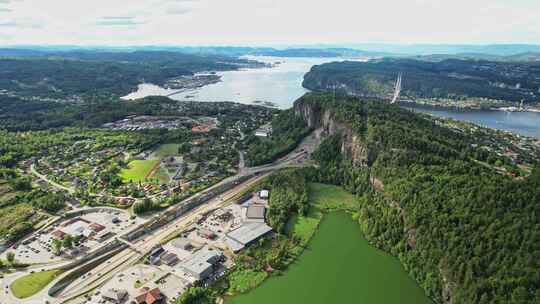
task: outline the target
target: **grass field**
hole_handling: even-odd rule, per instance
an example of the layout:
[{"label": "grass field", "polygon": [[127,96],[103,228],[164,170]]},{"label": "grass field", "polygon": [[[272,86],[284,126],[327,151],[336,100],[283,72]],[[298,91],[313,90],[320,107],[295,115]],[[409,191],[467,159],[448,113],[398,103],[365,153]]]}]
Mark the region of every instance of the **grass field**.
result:
[{"label": "grass field", "polygon": [[268,276],[268,272],[261,272],[249,270],[244,270],[242,271],[238,271],[231,274],[230,279],[230,291],[233,293],[243,293],[252,289],[261,284]]},{"label": "grass field", "polygon": [[320,208],[316,206],[312,206],[307,216],[301,216],[295,215],[291,217],[288,223],[286,230],[289,236],[295,236],[301,239],[302,243],[306,244],[311,238],[315,232],[318,225],[323,217],[323,213],[321,212]]},{"label": "grass field", "polygon": [[302,243],[306,243],[311,239],[323,217],[323,210],[347,210],[353,208],[357,204],[354,196],[344,190],[340,187],[330,185],[315,183],[310,183],[308,186],[311,207],[307,216],[302,216],[294,215],[289,221],[287,227],[287,231],[289,235],[299,237],[302,241]]},{"label": "grass field", "polygon": [[17,279],[11,285],[11,289],[13,293],[16,297],[21,299],[29,297],[39,292],[45,287],[61,273],[61,270],[56,269],[52,270],[32,273]]},{"label": "grass field", "polygon": [[134,160],[129,163],[127,169],[121,169],[120,175],[124,182],[131,182],[129,181],[135,182],[144,181],[146,177],[153,167],[159,163],[159,160]]},{"label": "grass field", "polygon": [[353,195],[347,192],[343,188],[336,186],[331,185],[316,183],[309,183],[309,195],[312,205],[315,205],[325,209],[346,209],[344,210],[355,209],[358,205],[358,203]]},{"label": "grass field", "polygon": [[158,149],[156,149],[153,153],[155,157],[161,158],[169,156],[175,156],[179,155],[178,150],[180,146],[180,144],[176,144],[172,143],[173,144],[164,144],[160,145]]}]

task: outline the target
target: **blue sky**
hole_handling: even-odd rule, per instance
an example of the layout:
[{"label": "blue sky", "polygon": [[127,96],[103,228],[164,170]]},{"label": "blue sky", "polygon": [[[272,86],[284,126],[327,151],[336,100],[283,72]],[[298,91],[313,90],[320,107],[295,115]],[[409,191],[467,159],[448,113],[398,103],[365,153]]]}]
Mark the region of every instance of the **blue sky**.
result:
[{"label": "blue sky", "polygon": [[466,43],[478,44],[497,43],[540,43],[540,0],[376,0],[372,1],[352,0],[90,0],[0,0],[0,45],[31,44],[134,45],[163,44],[168,45],[254,45],[326,43],[330,44],[375,42],[390,43]]}]

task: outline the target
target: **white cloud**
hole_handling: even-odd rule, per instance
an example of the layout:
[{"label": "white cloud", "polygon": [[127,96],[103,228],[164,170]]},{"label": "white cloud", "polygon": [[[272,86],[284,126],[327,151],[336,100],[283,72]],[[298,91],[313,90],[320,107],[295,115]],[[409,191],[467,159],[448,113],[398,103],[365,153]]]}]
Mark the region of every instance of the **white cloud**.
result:
[{"label": "white cloud", "polygon": [[21,29],[39,29],[44,27],[44,25],[38,21],[33,20],[29,20],[19,19],[21,20],[16,20],[0,21],[0,27],[18,28]]},{"label": "white cloud", "polygon": [[144,21],[138,20],[134,17],[124,16],[106,16],[98,19],[95,24],[97,25],[104,26],[134,26],[141,25],[147,23]]},{"label": "white cloud", "polygon": [[192,9],[185,7],[169,7],[166,11],[167,14],[172,15],[183,15],[188,13],[192,11]]},{"label": "white cloud", "polygon": [[1,21],[0,23],[0,27],[16,27],[17,25],[18,24],[14,21]]},{"label": "white cloud", "polygon": [[240,45],[381,42],[422,43],[472,43],[517,42],[540,43],[540,19],[536,16],[540,9],[540,1],[534,0],[452,0],[379,0],[375,1],[355,0],[335,0],[329,1],[307,0],[67,0],[0,0],[0,24],[4,24],[0,38],[0,44],[36,44],[40,43],[63,44],[232,44]]}]

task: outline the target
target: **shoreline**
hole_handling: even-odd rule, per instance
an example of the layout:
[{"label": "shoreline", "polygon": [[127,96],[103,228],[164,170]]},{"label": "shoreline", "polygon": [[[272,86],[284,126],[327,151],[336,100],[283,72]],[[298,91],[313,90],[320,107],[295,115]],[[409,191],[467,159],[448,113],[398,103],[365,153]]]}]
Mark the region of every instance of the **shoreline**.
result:
[{"label": "shoreline", "polygon": [[490,108],[490,110],[495,111],[514,112],[521,112],[536,113],[540,113],[540,109],[516,109],[513,107],[501,107],[499,108]]},{"label": "shoreline", "polygon": [[397,103],[398,105],[410,108],[419,107],[438,109],[445,110],[453,110],[466,112],[467,111],[492,111],[514,113],[514,112],[529,113],[540,113],[540,109],[534,108],[530,108],[520,109],[516,107],[489,107],[485,108],[472,106],[459,106],[441,104],[421,103],[409,101],[402,101]]},{"label": "shoreline", "polygon": [[360,237],[366,242],[367,246],[377,254],[386,256],[399,265],[400,269],[413,284],[422,291],[423,296],[431,303],[436,303],[428,295],[418,281],[407,272],[405,265],[399,257],[380,247],[367,236],[359,221],[355,218],[353,213],[345,208],[328,208],[323,208],[321,217],[318,220],[318,222],[313,232],[302,251],[295,256],[295,257],[285,270],[276,275],[271,273],[258,285],[253,287],[246,292],[230,295],[222,295],[216,299],[216,303],[225,304],[234,304],[237,298],[253,292],[258,289],[263,287],[264,284],[268,284],[270,280],[274,280],[282,276],[287,275],[298,262],[303,258],[305,253],[310,249],[310,245],[321,231],[321,226],[326,219],[327,221],[329,216],[337,215],[341,214],[349,220],[350,220],[353,225],[360,230]]}]

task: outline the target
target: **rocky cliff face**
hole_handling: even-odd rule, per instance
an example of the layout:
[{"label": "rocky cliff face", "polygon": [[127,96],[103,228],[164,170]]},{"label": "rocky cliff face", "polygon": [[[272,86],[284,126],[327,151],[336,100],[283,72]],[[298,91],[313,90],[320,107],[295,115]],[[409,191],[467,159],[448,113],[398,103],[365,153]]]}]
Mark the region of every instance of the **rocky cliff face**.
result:
[{"label": "rocky cliff face", "polygon": [[348,124],[338,120],[331,109],[325,109],[317,105],[315,105],[305,101],[301,98],[294,103],[294,110],[296,115],[303,118],[310,128],[319,130],[318,134],[322,137],[336,135],[342,136],[342,145],[341,150],[348,158],[352,160],[354,165],[370,165],[376,156],[369,150],[367,146]]}]

